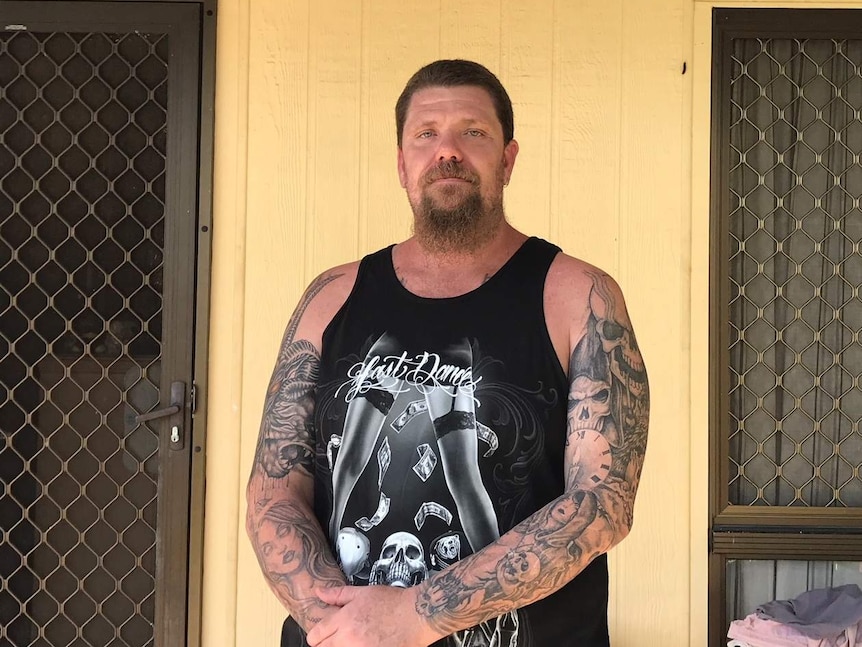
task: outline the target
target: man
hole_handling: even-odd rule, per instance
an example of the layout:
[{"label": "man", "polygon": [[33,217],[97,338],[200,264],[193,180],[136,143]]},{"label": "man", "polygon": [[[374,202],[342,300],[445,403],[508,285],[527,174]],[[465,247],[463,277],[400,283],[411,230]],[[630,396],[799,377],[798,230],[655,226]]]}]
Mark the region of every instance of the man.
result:
[{"label": "man", "polygon": [[608,275],[549,244],[516,231],[504,218],[503,198],[518,152],[509,97],[494,75],[477,63],[456,60],[434,62],[413,75],[397,103],[398,173],[414,213],[414,236],[359,261],[326,271],[309,286],[287,327],[268,393],[248,494],[248,531],[268,582],[292,615],[284,629],[313,647],[449,645],[453,647],[608,646],[606,552],[628,534],[646,445],[649,399],[646,373],[619,288]]}]

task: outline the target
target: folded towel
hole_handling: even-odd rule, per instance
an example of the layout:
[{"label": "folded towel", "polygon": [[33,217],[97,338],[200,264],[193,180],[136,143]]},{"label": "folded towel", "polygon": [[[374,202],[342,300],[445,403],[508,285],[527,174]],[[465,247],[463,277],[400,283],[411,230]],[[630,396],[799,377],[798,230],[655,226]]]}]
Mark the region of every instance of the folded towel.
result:
[{"label": "folded towel", "polygon": [[754,613],[741,620],[734,620],[730,625],[727,636],[729,638],[745,641],[752,647],[819,647],[821,641],[811,639],[799,633],[795,628],[784,625],[773,620],[761,618]]}]

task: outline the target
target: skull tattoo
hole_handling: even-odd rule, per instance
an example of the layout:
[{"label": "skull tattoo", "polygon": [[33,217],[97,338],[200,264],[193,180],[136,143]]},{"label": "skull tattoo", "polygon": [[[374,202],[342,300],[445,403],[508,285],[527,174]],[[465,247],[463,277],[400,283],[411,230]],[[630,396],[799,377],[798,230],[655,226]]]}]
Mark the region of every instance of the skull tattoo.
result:
[{"label": "skull tattoo", "polygon": [[587,428],[601,431],[603,421],[610,413],[610,386],[605,380],[594,380],[584,375],[579,375],[572,382],[569,395],[569,410],[574,416],[579,428]]},{"label": "skull tattoo", "polygon": [[497,566],[497,582],[505,594],[511,595],[523,585],[529,583],[537,577],[541,567],[538,556],[532,552],[524,551],[518,551],[506,556]]}]

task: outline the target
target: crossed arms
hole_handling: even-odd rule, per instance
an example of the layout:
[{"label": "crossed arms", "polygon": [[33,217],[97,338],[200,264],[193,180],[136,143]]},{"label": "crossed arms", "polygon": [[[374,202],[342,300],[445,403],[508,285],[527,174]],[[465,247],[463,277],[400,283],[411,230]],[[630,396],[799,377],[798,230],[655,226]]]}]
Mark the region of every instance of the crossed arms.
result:
[{"label": "crossed arms", "polygon": [[619,289],[609,276],[591,269],[579,271],[579,311],[570,317],[568,425],[565,462],[566,486],[563,493],[492,543],[411,589],[384,587],[347,587],[311,508],[313,445],[312,429],[313,391],[319,364],[319,337],[335,302],[351,288],[335,271],[322,275],[308,289],[286,331],[267,396],[255,460],[248,488],[248,531],[267,581],[300,625],[306,629],[310,646],[385,645],[424,646],[443,636],[493,618],[551,594],[576,576],[592,559],[610,549],[628,534],[646,445],[649,399],[646,372]]}]

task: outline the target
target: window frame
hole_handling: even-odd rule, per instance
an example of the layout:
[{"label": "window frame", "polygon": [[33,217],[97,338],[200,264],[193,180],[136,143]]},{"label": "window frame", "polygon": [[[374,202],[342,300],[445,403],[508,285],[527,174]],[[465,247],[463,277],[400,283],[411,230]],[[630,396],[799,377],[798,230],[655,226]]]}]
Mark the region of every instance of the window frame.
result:
[{"label": "window frame", "polygon": [[726,598],[726,569],[728,561],[740,559],[795,559],[809,561],[862,561],[862,508],[825,508],[733,505],[729,501],[730,354],[729,349],[729,224],[726,215],[729,211],[730,89],[732,40],[739,38],[804,38],[858,39],[862,33],[862,9],[748,9],[714,8],[712,14],[712,40],[710,146],[709,360],[709,478],[708,589],[709,646],[714,647],[725,644],[728,625]]}]

